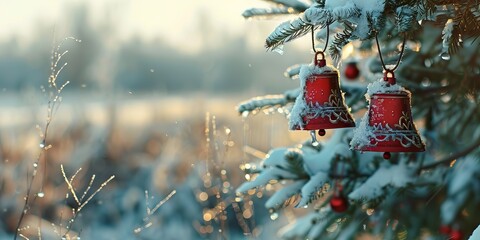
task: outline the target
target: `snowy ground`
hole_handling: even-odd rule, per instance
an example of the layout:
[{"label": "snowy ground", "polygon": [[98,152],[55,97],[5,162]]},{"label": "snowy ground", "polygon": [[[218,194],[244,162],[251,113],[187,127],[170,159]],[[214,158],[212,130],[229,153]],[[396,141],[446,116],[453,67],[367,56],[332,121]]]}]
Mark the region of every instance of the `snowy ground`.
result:
[{"label": "snowy ground", "polygon": [[[286,219],[279,218],[272,224],[269,212],[263,207],[265,196],[251,191],[243,201],[235,198],[234,190],[245,178],[239,166],[273,147],[289,145],[305,136],[276,129],[286,129],[287,123],[281,115],[266,116],[260,115],[244,119],[236,113],[235,106],[242,98],[215,98],[189,94],[182,96],[139,96],[133,93],[105,101],[106,96],[89,96],[65,92],[62,104],[54,118],[47,141],[52,147],[46,157],[47,165],[43,196],[37,200],[24,221],[22,233],[35,239],[39,235],[36,227],[41,226],[42,239],[57,239],[65,233],[75,203],[71,196],[65,197],[69,191],[60,171],[60,164],[64,164],[66,173],[69,177],[82,168],[74,182],[74,187],[79,193],[85,189],[91,175],[97,175],[92,190],[96,188],[110,176],[115,175],[114,179],[85,207],[76,219],[69,233],[73,237],[79,235],[84,239],[130,239],[136,238],[149,239],[191,239],[214,238],[223,235],[231,239],[244,239],[244,231],[259,237],[274,236],[279,227],[286,224]],[[10,239],[23,204],[22,199],[26,191],[25,177],[27,168],[31,171],[31,167],[38,153],[39,135],[35,128],[37,124],[43,129],[46,114],[45,97],[31,97],[2,95],[0,102],[0,136],[2,161],[0,165],[0,209],[0,239]],[[144,190],[149,190],[149,207],[153,207],[172,191],[176,191],[172,198],[146,220],[147,210]],[[42,158],[33,193],[39,193],[44,163]],[[209,112],[210,148],[207,148],[206,123],[206,112]],[[223,222],[209,219],[211,213],[216,213],[218,218],[224,216]],[[213,194],[219,184],[222,188],[220,200]],[[225,206],[223,214],[214,211],[219,206]],[[241,151],[246,146],[250,146],[251,155]],[[222,179],[219,169],[226,171],[226,178]],[[149,226],[138,233],[134,230],[143,226]],[[207,180],[207,164],[211,176]]]}]

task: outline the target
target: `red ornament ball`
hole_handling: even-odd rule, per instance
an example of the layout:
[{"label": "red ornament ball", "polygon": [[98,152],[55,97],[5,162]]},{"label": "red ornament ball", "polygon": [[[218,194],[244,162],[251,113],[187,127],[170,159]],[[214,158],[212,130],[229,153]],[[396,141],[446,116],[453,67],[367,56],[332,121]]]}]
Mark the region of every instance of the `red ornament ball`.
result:
[{"label": "red ornament ball", "polygon": [[333,211],[338,212],[338,213],[345,212],[348,208],[348,201],[345,197],[341,196],[333,196],[330,200],[330,205]]},{"label": "red ornament ball", "polygon": [[452,232],[452,228],[450,226],[446,225],[441,225],[439,228],[439,232],[444,235],[448,235]]},{"label": "red ornament ball", "polygon": [[391,158],[391,153],[390,152],[386,152],[383,154],[383,158],[388,160],[389,159]]},{"label": "red ornament ball", "polygon": [[344,74],[347,79],[352,80],[356,79],[359,75],[360,74],[360,70],[358,69],[357,64],[356,62],[349,62],[351,63],[347,63],[346,68],[345,66]]},{"label": "red ornament ball", "polygon": [[457,230],[452,230],[449,236],[449,239],[452,240],[462,240],[463,238],[463,234],[460,230],[456,229]]}]

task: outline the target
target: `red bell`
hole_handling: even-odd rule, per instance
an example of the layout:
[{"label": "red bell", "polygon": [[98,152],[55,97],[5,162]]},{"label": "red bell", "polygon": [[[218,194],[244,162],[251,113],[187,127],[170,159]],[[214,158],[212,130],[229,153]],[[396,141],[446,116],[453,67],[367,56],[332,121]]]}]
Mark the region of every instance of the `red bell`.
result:
[{"label": "red bell", "polygon": [[[297,99],[295,104],[305,104],[303,111],[299,113],[301,122],[291,122],[290,129],[295,130],[319,130],[320,135],[324,134],[326,129],[354,127],[355,123],[345,103],[344,97],[339,85],[339,75],[337,70],[331,67],[327,67],[324,55],[321,51],[315,54],[315,65],[311,75],[307,77],[304,81],[303,95]],[[322,59],[317,59],[320,54]],[[302,103],[297,101],[305,101]]]},{"label": "red bell", "polygon": [[395,85],[396,80],[392,71],[387,71],[384,76],[385,86],[386,87],[383,91],[377,92],[372,94],[368,111],[368,118],[361,121],[368,121],[368,123],[362,122],[359,131],[355,131],[352,144],[356,150],[365,151],[384,152],[384,159],[390,158],[390,152],[420,152],[426,149],[417,131],[412,119],[411,108],[411,93]]}]

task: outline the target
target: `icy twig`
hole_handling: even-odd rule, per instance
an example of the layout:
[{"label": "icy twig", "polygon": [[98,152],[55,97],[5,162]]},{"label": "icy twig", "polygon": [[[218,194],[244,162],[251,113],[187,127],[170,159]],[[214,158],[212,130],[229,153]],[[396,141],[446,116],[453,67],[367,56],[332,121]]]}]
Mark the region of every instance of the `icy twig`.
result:
[{"label": "icy twig", "polygon": [[87,187],[82,196],[80,199],[80,201],[83,201],[84,197],[86,196],[90,189],[93,184],[93,183],[95,179],[95,175],[92,175],[91,179],[88,185],[87,186]]},{"label": "icy twig", "polygon": [[66,174],[62,163],[60,166],[63,177],[67,185],[70,192],[75,200],[77,204],[77,208],[72,208],[72,213],[73,217],[68,221],[67,232],[62,237],[66,237],[71,228],[78,214],[90,201],[97,194],[112,180],[116,177],[113,175],[111,176],[99,186],[97,190],[94,192],[84,201],[83,200],[92,186],[96,175],[92,175],[91,179],[86,189],[80,199],[79,199],[75,190],[73,186],[73,181],[77,175],[81,170],[81,168],[77,170],[73,176],[69,179]]},{"label": "icy twig", "polygon": [[277,106],[281,107],[282,106],[286,105],[288,102],[285,96],[283,95],[269,95],[261,97],[256,97],[248,100],[241,103],[237,106],[237,110],[239,113],[250,112],[254,112],[262,109],[269,108],[273,108]]},{"label": "icy twig", "polygon": [[76,213],[80,212],[82,208],[86,206],[93,197],[103,189],[109,182],[115,178],[115,177],[116,176],[112,175],[106,181],[101,184],[99,188],[86,199],[77,210]]},{"label": "icy twig", "polygon": [[[45,125],[42,130],[38,125],[36,126],[39,132],[39,135],[41,139],[40,144],[41,151],[39,152],[35,161],[33,173],[27,181],[27,191],[24,197],[24,205],[15,229],[14,240],[16,240],[20,232],[20,227],[26,215],[31,207],[37,196],[36,194],[31,202],[30,197],[40,160],[43,153],[51,148],[51,145],[46,144],[48,130],[52,121],[56,111],[59,108],[61,100],[61,93],[65,86],[69,84],[68,80],[58,88],[56,81],[67,63],[64,63],[59,69],[58,66],[63,56],[69,52],[65,50],[63,53],[59,53],[60,49],[65,41],[73,39],[77,42],[81,42],[81,41],[72,37],[67,37],[61,41],[56,47],[52,47],[50,73],[48,80],[49,87],[53,88],[49,93],[49,100],[47,106],[47,115]],[[40,192],[43,188],[47,169],[46,168],[46,158],[44,158],[43,176],[41,181]],[[42,85],[42,91],[45,92],[45,89]]]},{"label": "icy twig", "polygon": [[[61,171],[65,181],[67,183],[68,189],[71,193],[73,196],[75,200],[78,205],[81,205],[81,203],[77,196],[75,191],[71,183],[71,180],[69,181],[65,173],[64,168],[62,163],[61,166]],[[81,169],[81,167],[71,178],[73,180],[76,175]]]},{"label": "icy twig", "polygon": [[26,240],[29,240],[29,238],[24,235],[20,233],[19,236]]},{"label": "icy twig", "polygon": [[176,194],[176,190],[174,190],[162,200],[151,210],[151,214],[150,215],[154,214],[160,207],[164,204],[172,197],[173,197],[174,194]]},{"label": "icy twig", "polygon": [[171,192],[163,199],[158,203],[157,203],[153,209],[150,208],[149,197],[149,195],[148,190],[145,190],[145,196],[146,210],[147,216],[143,219],[144,225],[140,227],[134,229],[134,233],[137,234],[150,227],[154,224],[150,220],[150,216],[154,214],[157,210],[169,200],[176,194],[176,189]]}]

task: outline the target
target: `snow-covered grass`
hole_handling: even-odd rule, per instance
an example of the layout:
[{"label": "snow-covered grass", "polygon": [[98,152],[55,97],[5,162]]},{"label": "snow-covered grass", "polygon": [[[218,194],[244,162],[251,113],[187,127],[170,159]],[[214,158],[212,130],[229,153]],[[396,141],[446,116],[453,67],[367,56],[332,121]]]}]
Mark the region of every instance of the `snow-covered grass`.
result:
[{"label": "snow-covered grass", "polygon": [[[44,239],[57,239],[68,230],[70,236],[80,235],[82,239],[133,238],[154,239],[160,234],[166,239],[194,239],[213,236],[221,229],[213,220],[205,221],[204,215],[216,209],[210,191],[216,187],[212,179],[212,187],[204,187],[207,155],[217,155],[218,161],[222,161],[227,174],[223,184],[227,193],[223,193],[219,203],[226,203],[227,220],[224,228],[230,239],[244,235],[238,219],[245,218],[250,232],[260,235],[258,227],[269,217],[263,206],[264,198],[260,195],[247,195],[253,200],[262,197],[253,204],[248,200],[236,202],[234,190],[244,179],[244,173],[237,167],[247,160],[242,150],[244,144],[264,151],[272,146],[292,143],[277,141],[288,139],[288,132],[277,132],[270,134],[275,125],[286,124],[286,120],[276,121],[277,116],[258,116],[243,120],[234,109],[238,99],[206,98],[196,95],[189,98],[127,95],[111,102],[103,101],[101,96],[88,97],[67,92],[53,122],[46,143],[52,145],[46,158],[48,166],[43,190],[39,196],[41,178],[33,185],[33,192],[37,197],[22,225],[21,233],[29,238],[39,236],[37,225]],[[13,101],[14,97],[8,96],[10,103],[2,102],[0,132],[2,162],[0,162],[0,215],[0,238],[11,238],[23,203],[21,199],[25,192],[26,169],[32,170],[32,158],[38,153],[39,137],[34,125],[44,121],[43,106],[38,102]],[[109,176],[116,176],[85,205],[77,216],[70,210],[78,205],[73,192],[80,198],[90,182],[92,175],[96,176],[90,191],[91,195]],[[216,137],[211,139],[211,151],[207,153],[205,130],[205,114],[209,110],[211,120],[215,115]],[[173,191],[177,191],[152,214],[148,215],[148,208],[152,209]],[[270,230],[263,228],[262,234],[269,234],[276,228],[274,223]],[[65,178],[62,174],[60,165],[64,166]],[[145,191],[149,191],[149,197],[145,200]],[[229,213],[239,212],[238,218]],[[69,224],[68,219],[74,219],[74,224]],[[214,150],[214,140],[219,150]],[[267,118],[269,125],[262,124]],[[227,140],[226,131],[231,135]],[[228,145],[228,155],[224,150]],[[76,176],[72,182],[71,175]],[[79,168],[83,170],[75,174]],[[210,168],[216,169],[211,163]],[[205,201],[205,194],[209,196]]]}]

